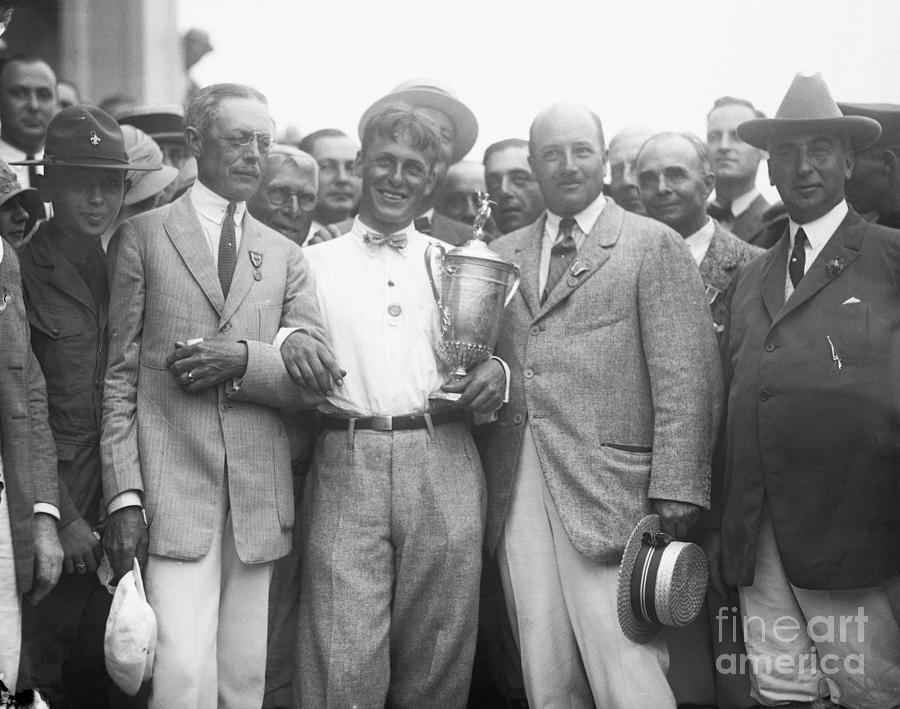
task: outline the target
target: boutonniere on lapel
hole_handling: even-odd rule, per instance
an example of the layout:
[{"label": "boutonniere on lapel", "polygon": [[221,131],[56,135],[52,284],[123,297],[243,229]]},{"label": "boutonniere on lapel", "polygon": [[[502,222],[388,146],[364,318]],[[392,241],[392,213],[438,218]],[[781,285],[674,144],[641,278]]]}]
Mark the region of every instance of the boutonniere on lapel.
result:
[{"label": "boutonniere on lapel", "polygon": [[826,274],[829,278],[839,274],[845,269],[846,265],[841,258],[837,257],[830,260],[826,265]]},{"label": "boutonniere on lapel", "polygon": [[251,250],[248,255],[252,266],[254,269],[254,278],[256,281],[260,281],[262,277],[260,270],[263,262],[263,253]]},{"label": "boutonniere on lapel", "polygon": [[4,289],[2,296],[0,299],[0,312],[3,312],[6,308],[10,304],[14,301],[14,297],[12,293]]}]

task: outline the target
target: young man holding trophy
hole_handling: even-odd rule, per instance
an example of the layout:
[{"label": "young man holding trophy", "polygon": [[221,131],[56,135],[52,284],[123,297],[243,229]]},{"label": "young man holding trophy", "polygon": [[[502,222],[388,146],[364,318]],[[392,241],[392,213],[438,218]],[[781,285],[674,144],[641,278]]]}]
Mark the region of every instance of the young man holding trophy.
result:
[{"label": "young man holding trophy", "polygon": [[[452,306],[438,312],[426,268],[426,249],[437,241],[414,230],[412,223],[433,184],[440,137],[432,121],[419,110],[401,104],[386,106],[366,123],[356,169],[362,180],[361,208],[349,235],[306,249],[316,280],[318,297],[335,357],[347,374],[322,385],[310,371],[294,367],[296,377],[321,388],[327,399],[320,407],[322,422],[303,504],[304,543],[299,630],[297,700],[304,706],[465,707],[475,644],[485,497],[483,473],[467,422],[472,413],[491,413],[501,405],[507,384],[505,364],[495,360],[482,361],[456,382],[445,384],[451,369],[441,356],[442,319],[453,319]],[[289,370],[295,365],[289,338],[282,349]],[[441,397],[449,393],[460,395],[453,403]]]}]

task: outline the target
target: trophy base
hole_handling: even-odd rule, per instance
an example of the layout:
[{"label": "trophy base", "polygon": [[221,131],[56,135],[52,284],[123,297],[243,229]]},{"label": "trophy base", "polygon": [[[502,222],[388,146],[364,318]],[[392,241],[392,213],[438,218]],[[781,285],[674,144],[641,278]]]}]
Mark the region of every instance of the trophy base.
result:
[{"label": "trophy base", "polygon": [[440,401],[455,402],[461,398],[461,393],[454,393],[438,390],[428,395],[429,401]]}]

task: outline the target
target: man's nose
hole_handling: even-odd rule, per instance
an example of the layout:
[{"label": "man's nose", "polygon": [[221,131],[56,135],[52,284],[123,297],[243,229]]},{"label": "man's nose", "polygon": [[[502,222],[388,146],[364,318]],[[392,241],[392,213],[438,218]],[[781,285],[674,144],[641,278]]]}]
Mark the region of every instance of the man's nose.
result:
[{"label": "man's nose", "polygon": [[463,216],[470,220],[474,220],[474,219],[478,212],[478,197],[476,192],[471,192],[467,198],[463,212]]},{"label": "man's nose", "polygon": [[576,162],[575,157],[573,152],[569,147],[564,151],[563,160],[563,169],[567,171],[571,171],[576,169]]},{"label": "man's nose", "polygon": [[294,218],[299,217],[301,210],[300,205],[299,198],[297,194],[291,194],[290,199],[286,202],[285,207],[288,215]]},{"label": "man's nose", "polygon": [[623,182],[631,186],[637,186],[637,179],[635,169],[635,165],[633,161],[625,161],[623,164]]}]

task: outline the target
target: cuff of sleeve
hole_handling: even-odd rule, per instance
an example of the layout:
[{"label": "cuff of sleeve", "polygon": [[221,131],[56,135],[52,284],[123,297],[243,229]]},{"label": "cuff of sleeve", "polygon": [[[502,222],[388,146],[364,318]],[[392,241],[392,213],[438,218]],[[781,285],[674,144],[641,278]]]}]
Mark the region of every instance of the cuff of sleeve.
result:
[{"label": "cuff of sleeve", "polygon": [[273,346],[280,351],[281,347],[287,338],[293,333],[299,331],[309,335],[308,329],[301,327],[281,327],[277,333],[273,342]]},{"label": "cuff of sleeve", "polygon": [[509,400],[510,382],[510,368],[504,360],[496,356],[492,356],[491,359],[496,361],[503,367],[505,374],[505,379],[506,377],[504,396],[502,402],[503,404],[507,404]]},{"label": "cuff of sleeve", "polygon": [[109,516],[120,509],[131,506],[142,507],[141,494],[134,490],[126,490],[113,498],[107,506],[107,512]]},{"label": "cuff of sleeve", "polygon": [[59,509],[50,503],[38,502],[34,504],[33,510],[34,514],[42,513],[47,514],[53,517],[58,521],[60,520],[60,516]]}]

